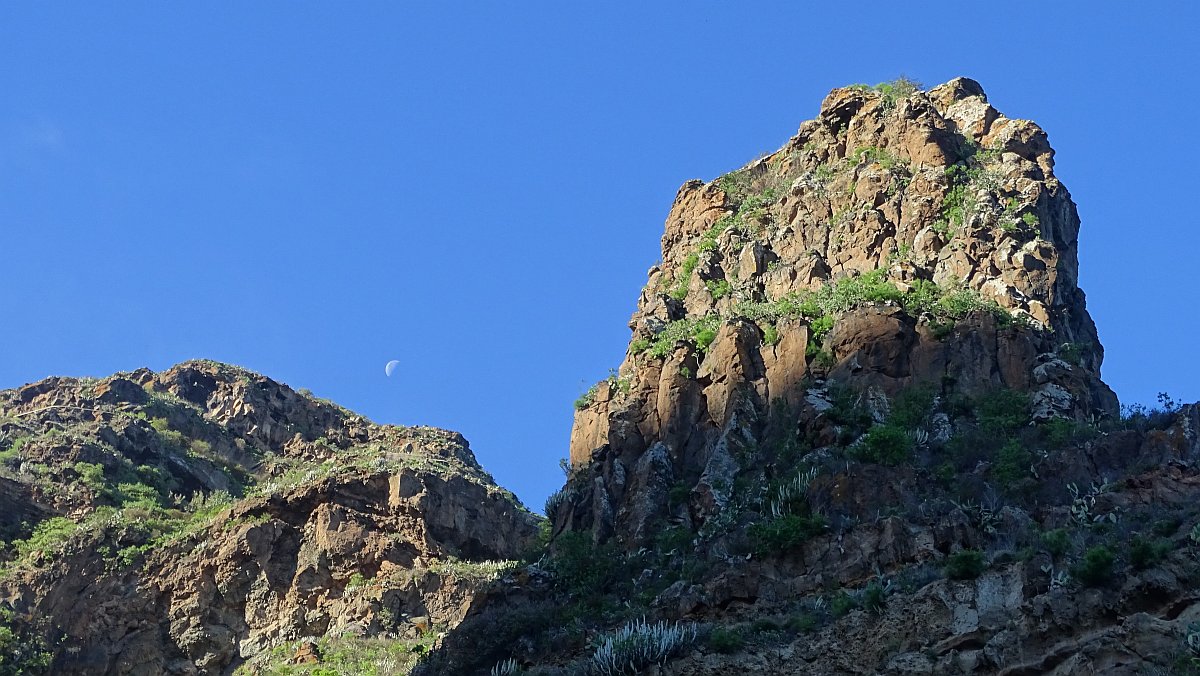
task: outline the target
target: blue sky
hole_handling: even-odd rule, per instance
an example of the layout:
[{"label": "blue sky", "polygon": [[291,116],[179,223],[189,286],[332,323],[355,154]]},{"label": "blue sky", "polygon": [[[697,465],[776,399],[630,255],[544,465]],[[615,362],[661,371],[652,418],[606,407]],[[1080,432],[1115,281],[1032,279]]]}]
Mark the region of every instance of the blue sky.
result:
[{"label": "blue sky", "polygon": [[[1200,236],[1193,200],[1199,180],[1195,33],[1200,13],[1191,2],[1136,8],[1132,3],[860,4],[758,3],[62,3],[0,4],[0,387],[13,387],[50,375],[97,375],[203,357],[236,363],[342,403],[381,422],[436,425],[464,432],[484,466],[535,509],[562,483],[556,460],[566,454],[574,398],[622,359],[635,298],[658,254],[663,219],[681,182],[713,178],[783,144],[832,87],[909,75],[931,86],[962,74],[979,80],[1002,112],[1039,121],[1058,152],[1057,172],[1080,204],[1082,283],[1108,353],[1103,375],[1125,402],[1151,402],[1160,389],[1188,402],[1200,399],[1194,283]],[[393,379],[382,374],[389,359],[402,361]]]}]

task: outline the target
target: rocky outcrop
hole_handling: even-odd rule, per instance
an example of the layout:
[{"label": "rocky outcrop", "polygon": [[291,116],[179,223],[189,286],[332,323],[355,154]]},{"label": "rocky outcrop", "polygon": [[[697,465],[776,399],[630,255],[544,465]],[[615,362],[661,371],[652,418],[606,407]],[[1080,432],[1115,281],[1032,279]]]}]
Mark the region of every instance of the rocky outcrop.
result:
[{"label": "rocky outcrop", "polygon": [[[621,534],[640,528],[621,520],[645,508],[632,503],[620,477],[636,476],[642,454],[662,445],[677,476],[692,468],[727,466],[719,450],[739,435],[758,438],[777,404],[808,411],[797,424],[820,428],[819,412],[806,403],[829,382],[890,398],[916,386],[933,385],[943,397],[977,395],[1006,387],[1034,396],[1036,419],[1114,417],[1117,399],[1098,377],[1103,352],[1077,282],[1078,215],[1066,189],[1053,174],[1053,151],[1036,123],[1009,119],[991,106],[978,83],[961,78],[927,91],[847,87],[828,94],[816,119],[807,121],[783,148],[709,184],[691,180],[681,188],[665,224],[661,264],[652,268],[631,321],[631,346],[616,376],[595,389],[590,405],[577,412],[569,451],[573,467],[606,477],[584,495],[569,517],[564,509],[557,525]],[[609,504],[613,523],[605,512],[590,511],[586,504]]]},{"label": "rocky outcrop", "polygon": [[0,394],[0,416],[7,445],[0,503],[15,506],[4,514],[15,541],[0,581],[0,603],[31,627],[39,627],[52,650],[52,673],[218,674],[272,660],[272,650],[326,637],[418,638],[457,624],[477,591],[531,544],[538,520],[482,471],[461,435],[431,428],[382,426],[253,373],[211,362],[190,362],[158,374],[143,370],[93,382],[55,378]]},{"label": "rocky outcrop", "polygon": [[785,147],[711,183],[685,182],[666,220],[661,263],[652,268],[630,323],[631,342],[619,371],[581,398],[571,439],[571,473],[562,491],[546,503],[554,537],[542,561],[489,589],[418,673],[485,674],[504,665],[544,676],[641,672],[692,676],[726,674],[1077,674],[1192,673],[1200,663],[1200,526],[1194,504],[1200,497],[1200,420],[1195,406],[1119,412],[1116,398],[1099,377],[1103,352],[1077,282],[1078,213],[1053,171],[1053,152],[1038,125],[1002,116],[974,81],[958,79],[924,92],[907,81],[834,90]]}]

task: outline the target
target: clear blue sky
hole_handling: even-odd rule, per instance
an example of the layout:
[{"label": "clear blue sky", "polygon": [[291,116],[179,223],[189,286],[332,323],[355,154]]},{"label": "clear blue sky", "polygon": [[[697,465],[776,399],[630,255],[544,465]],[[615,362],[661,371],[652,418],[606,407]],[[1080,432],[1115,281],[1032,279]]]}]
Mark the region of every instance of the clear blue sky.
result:
[{"label": "clear blue sky", "polygon": [[[1160,389],[1190,401],[1200,399],[1195,283],[1200,236],[1194,199],[1200,180],[1196,36],[1200,15],[1191,2],[1153,10],[1130,3],[856,4],[856,13],[834,3],[571,3],[11,2],[0,7],[0,388],[55,375],[97,375],[203,357],[232,362],[333,399],[380,422],[441,425],[467,434],[482,464],[535,509],[560,484],[575,396],[621,361],[636,296],[657,256],[662,223],[678,185],[693,176],[708,180],[784,143],[833,86],[910,76],[932,85],[962,74],[979,80],[1001,111],[1042,123],[1058,153],[1058,172],[1081,207],[1082,284],[1108,352],[1103,374],[1125,402],[1149,402]],[[389,358],[403,363],[391,380],[382,373]]]}]

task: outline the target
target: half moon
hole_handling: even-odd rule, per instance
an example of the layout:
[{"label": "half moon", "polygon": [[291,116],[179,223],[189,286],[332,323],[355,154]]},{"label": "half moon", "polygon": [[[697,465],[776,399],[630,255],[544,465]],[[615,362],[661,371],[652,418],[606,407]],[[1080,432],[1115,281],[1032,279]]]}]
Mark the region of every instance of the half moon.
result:
[{"label": "half moon", "polygon": [[385,372],[386,376],[390,377],[401,362],[397,360],[390,360],[385,366]]}]

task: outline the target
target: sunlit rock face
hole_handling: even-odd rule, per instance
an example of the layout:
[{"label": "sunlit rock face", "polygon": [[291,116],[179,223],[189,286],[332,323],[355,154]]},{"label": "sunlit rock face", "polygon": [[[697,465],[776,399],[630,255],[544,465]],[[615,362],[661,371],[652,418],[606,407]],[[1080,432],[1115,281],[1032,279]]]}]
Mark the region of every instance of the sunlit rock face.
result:
[{"label": "sunlit rock face", "polygon": [[301,659],[319,660],[318,640],[383,640],[394,668],[410,665],[440,630],[458,623],[478,591],[530,546],[539,520],[481,469],[462,435],[434,428],[385,426],[254,373],[215,362],[195,360],[158,373],[144,369],[99,380],[53,378],[0,394],[0,433],[4,476],[0,478],[0,524],[6,541],[21,541],[3,552],[0,600],[16,629],[45,647],[48,674],[224,674],[242,665],[252,673],[266,663],[289,663],[299,643]]},{"label": "sunlit rock face", "polygon": [[[1053,172],[1053,153],[1044,131],[1031,121],[1009,119],[990,105],[979,83],[960,78],[926,91],[903,88],[880,91],[861,86],[836,89],[827,96],[816,119],[806,121],[784,147],[710,183],[691,181],[682,185],[665,223],[661,263],[652,268],[632,319],[630,348],[617,376],[597,385],[577,410],[570,448],[571,463],[603,476],[572,518],[603,533],[638,534],[649,511],[626,482],[662,483],[640,475],[638,467],[703,474],[720,482],[731,466],[722,458],[732,436],[756,437],[777,404],[807,412],[800,425],[822,426],[813,393],[833,383],[888,398],[915,386],[934,386],[942,396],[973,395],[1007,387],[1031,394],[1037,419],[1114,416],[1117,399],[1099,377],[1103,351],[1078,285],[1077,239],[1080,223],[1074,203]],[[698,488],[717,509],[720,495],[702,478]],[[651,448],[666,454],[669,462],[643,462]]]}]

